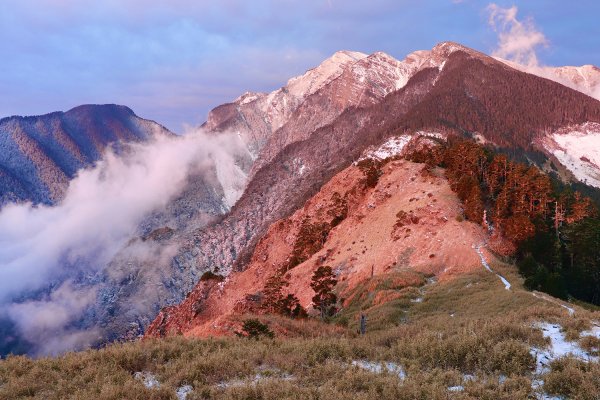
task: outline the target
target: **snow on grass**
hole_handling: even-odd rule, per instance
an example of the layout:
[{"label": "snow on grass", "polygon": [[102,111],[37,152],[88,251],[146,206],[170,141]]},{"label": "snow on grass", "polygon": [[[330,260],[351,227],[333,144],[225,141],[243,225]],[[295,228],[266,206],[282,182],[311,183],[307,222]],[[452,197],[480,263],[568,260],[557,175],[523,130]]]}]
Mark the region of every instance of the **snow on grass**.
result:
[{"label": "snow on grass", "polygon": [[445,141],[447,139],[446,135],[443,134],[438,132],[422,131],[417,131],[414,136],[422,137],[433,138]]},{"label": "snow on grass", "polygon": [[186,400],[188,395],[193,391],[193,390],[192,386],[188,385],[184,385],[184,386],[179,387],[176,392],[177,399],[180,400]]},{"label": "snow on grass", "polygon": [[[540,377],[544,374],[550,372],[550,363],[559,358],[567,356],[571,356],[587,362],[599,362],[599,357],[590,354],[580,347],[579,342],[568,341],[559,324],[554,324],[546,322],[540,322],[534,326],[542,330],[543,336],[550,339],[550,345],[547,349],[532,348],[530,352],[536,361],[535,379],[533,379],[531,386],[535,391],[541,391],[545,382]],[[581,332],[580,336],[592,336],[600,338],[600,327],[596,326],[590,330]],[[562,399],[559,397],[555,397],[542,393],[538,393],[536,398],[540,400],[551,400]]]},{"label": "snow on grass", "polygon": [[556,304],[563,308],[567,310],[570,316],[574,315],[575,311],[573,308],[563,304],[554,299],[545,296],[535,292],[532,292],[532,295],[537,298],[540,299]]},{"label": "snow on grass", "polygon": [[142,372],[137,372],[134,374],[134,378],[141,381],[144,385],[146,387],[150,389],[156,388],[160,387],[160,384],[156,377],[151,373],[146,371]]},{"label": "snow on grass", "polygon": [[401,366],[395,363],[391,362],[374,362],[366,360],[353,360],[351,364],[356,367],[363,369],[376,374],[388,373],[393,374],[398,376],[401,380],[406,378],[406,374]]},{"label": "snow on grass", "polygon": [[[536,327],[542,330],[543,336],[550,339],[550,344],[548,349],[531,348],[531,353],[536,359],[536,374],[542,374],[550,371],[549,366],[553,360],[570,355],[583,361],[588,361],[599,362],[600,358],[592,355],[586,351],[576,342],[568,341],[559,324],[555,324],[544,322],[536,324]],[[592,329],[587,331],[581,332],[580,336],[592,336],[600,339],[600,327],[596,326]]]},{"label": "snow on grass", "polygon": [[506,290],[510,290],[511,286],[510,282],[504,278],[504,277],[497,273],[493,271],[487,262],[483,253],[481,250],[481,245],[476,245],[478,246],[474,246],[475,251],[477,252],[480,257],[482,265],[490,272],[495,274],[502,282],[504,285]]},{"label": "snow on grass", "polygon": [[223,381],[217,384],[217,388],[218,387],[223,389],[233,387],[239,387],[249,385],[257,385],[258,383],[270,380],[271,381],[289,381],[295,379],[293,375],[277,370],[266,370],[257,373],[253,376],[245,379],[234,379],[227,381]]},{"label": "snow on grass", "polygon": [[581,332],[580,335],[581,336],[585,337],[586,336],[596,337],[596,338],[600,339],[600,326],[596,325],[593,325],[595,326],[591,329],[586,331]]},{"label": "snow on grass", "polygon": [[[140,380],[146,388],[151,389],[157,389],[161,386],[158,380],[155,375],[147,371],[137,372],[134,375],[134,379]],[[183,385],[176,390],[176,396],[178,400],[186,400],[187,396],[193,391],[193,387],[189,385]]]},{"label": "snow on grass", "polygon": [[413,140],[419,138],[426,138],[442,140],[446,140],[446,136],[443,134],[438,132],[422,131],[418,131],[413,134],[406,134],[389,138],[389,139],[377,148],[371,147],[365,151],[359,159],[359,161],[366,159],[383,160],[392,157],[401,155],[407,144]]}]

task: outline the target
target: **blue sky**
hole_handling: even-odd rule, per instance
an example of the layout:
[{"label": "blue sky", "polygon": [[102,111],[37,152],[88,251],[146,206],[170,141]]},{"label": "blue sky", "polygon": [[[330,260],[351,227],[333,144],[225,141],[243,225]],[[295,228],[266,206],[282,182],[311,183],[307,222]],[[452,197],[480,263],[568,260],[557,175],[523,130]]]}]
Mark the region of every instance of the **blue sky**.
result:
[{"label": "blue sky", "polygon": [[203,122],[208,111],[215,106],[233,99],[245,91],[269,91],[281,86],[291,77],[302,73],[338,50],[345,49],[365,52],[384,51],[399,59],[414,50],[431,48],[440,41],[453,40],[487,53],[499,52],[499,34],[515,33],[509,30],[517,24],[524,36],[541,38],[525,51],[534,51],[540,65],[565,65],[600,64],[600,2],[596,0],[569,1],[536,0],[507,2],[495,0],[496,10],[507,10],[514,6],[517,18],[505,27],[498,19],[493,27],[490,23],[490,1],[460,0],[427,0],[419,1],[385,0],[356,1],[350,0],[223,0],[219,1],[191,0],[152,1],[148,0],[1,0],[0,8],[0,116],[41,114],[57,110],[66,110],[83,103],[115,103],[128,105],[140,116],[158,121],[174,131],[181,132],[184,124],[196,125]]}]

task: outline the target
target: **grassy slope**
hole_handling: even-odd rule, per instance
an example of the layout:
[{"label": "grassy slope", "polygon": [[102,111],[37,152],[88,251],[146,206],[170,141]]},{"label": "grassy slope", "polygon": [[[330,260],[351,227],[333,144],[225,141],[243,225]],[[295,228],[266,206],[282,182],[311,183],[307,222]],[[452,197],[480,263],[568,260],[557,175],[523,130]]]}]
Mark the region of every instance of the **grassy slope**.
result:
[{"label": "grassy slope", "polygon": [[[560,323],[572,338],[599,317],[598,313],[577,307],[574,317],[556,304],[536,298],[521,288],[520,280],[511,266],[491,265],[513,283],[513,290],[507,292],[496,276],[484,271],[445,282],[429,283],[419,287],[390,287],[384,276],[360,286],[346,309],[331,321],[346,327],[337,329],[315,320],[293,321],[271,316],[260,317],[278,332],[285,330],[290,337],[255,341],[235,338],[211,339],[185,339],[180,337],[114,345],[102,350],[67,354],[59,358],[33,360],[23,357],[13,357],[0,362],[0,398],[89,399],[176,399],[175,389],[188,383],[195,388],[188,399],[447,399],[507,399],[534,398],[531,384],[535,362],[529,351],[530,346],[544,347],[547,343],[540,330],[530,327],[535,320]],[[568,360],[555,363],[553,371],[546,378],[546,391],[568,394],[575,398],[600,398],[600,366]],[[408,374],[402,381],[393,373],[373,373],[351,365],[352,360],[389,361],[400,365]],[[151,371],[162,384],[159,389],[148,389],[132,375],[138,371]],[[368,317],[368,334],[362,337],[356,335],[358,315],[362,312]],[[396,299],[378,304],[377,292],[389,293],[396,290]],[[463,385],[464,391],[450,391],[450,387]],[[474,380],[464,379],[465,374],[474,376]]]}]

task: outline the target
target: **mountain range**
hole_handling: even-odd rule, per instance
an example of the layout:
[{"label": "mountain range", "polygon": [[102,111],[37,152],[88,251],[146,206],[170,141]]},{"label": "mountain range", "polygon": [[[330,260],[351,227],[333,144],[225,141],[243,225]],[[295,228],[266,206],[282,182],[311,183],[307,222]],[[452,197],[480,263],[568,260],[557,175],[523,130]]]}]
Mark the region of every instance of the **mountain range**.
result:
[{"label": "mountain range", "polygon": [[[410,269],[444,280],[482,267],[478,246],[490,240],[490,232],[477,221],[464,221],[464,205],[441,170],[424,170],[420,163],[400,159],[410,154],[461,137],[525,161],[554,176],[564,184],[577,183],[591,192],[600,187],[600,102],[594,96],[600,81],[600,69],[590,66],[537,70],[500,60],[453,42],[442,42],[430,50],[412,52],[402,62],[380,51],[371,55],[343,50],[271,93],[247,93],[212,110],[201,128],[210,138],[232,135],[245,147],[235,155],[235,167],[239,170],[238,195],[227,199],[225,184],[215,167],[187,179],[185,187],[161,209],[149,213],[110,261],[95,274],[77,281],[78,288],[94,287],[98,295],[82,316],[69,324],[78,329],[99,331],[95,345],[138,335],[157,336],[179,333],[192,336],[227,335],[239,328],[234,316],[259,311],[260,297],[269,279],[301,252],[301,256],[288,271],[293,293],[303,308],[311,310],[310,276],[317,265],[329,264],[342,284],[338,295],[347,299],[367,277]],[[129,142],[148,142],[153,135],[174,136],[159,124],[139,118],[126,106],[81,106],[67,112],[35,117],[11,117],[0,120],[0,194],[3,204],[26,201],[50,205],[59,204],[76,173],[100,160],[106,148],[118,148]],[[323,236],[308,237],[321,244],[305,254],[295,245],[313,229]],[[134,255],[139,243],[152,244],[154,252],[168,256],[140,258]],[[54,282],[43,290],[17,298],[16,302],[48,297],[58,285]],[[390,159],[386,165],[371,171],[369,162]],[[374,187],[364,183],[371,172],[378,174]],[[387,302],[396,294],[391,290],[376,301]],[[498,256],[488,250],[483,250],[488,259]],[[340,212],[343,220],[333,222]],[[10,342],[3,349],[11,352]]]}]

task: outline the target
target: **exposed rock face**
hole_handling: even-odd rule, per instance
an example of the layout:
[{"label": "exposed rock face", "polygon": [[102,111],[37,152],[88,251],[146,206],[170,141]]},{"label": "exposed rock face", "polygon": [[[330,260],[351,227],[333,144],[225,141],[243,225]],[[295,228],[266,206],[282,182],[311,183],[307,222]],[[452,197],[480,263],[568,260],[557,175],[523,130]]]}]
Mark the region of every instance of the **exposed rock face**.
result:
[{"label": "exposed rock face", "polygon": [[77,107],[67,112],[57,112],[45,115],[32,117],[9,117],[0,120],[0,206],[9,202],[28,201],[35,203],[53,204],[62,198],[70,180],[80,168],[91,165],[100,158],[104,149],[112,143],[145,140],[154,134],[171,134],[165,128],[155,122],[139,118],[128,107],[113,105],[88,105]]},{"label": "exposed rock face", "polygon": [[222,131],[229,130],[237,132],[248,144],[249,148],[256,156],[272,133],[284,125],[299,105],[308,97],[318,91],[340,75],[350,65],[368,55],[357,52],[341,51],[336,53],[317,67],[308,71],[304,75],[290,79],[287,85],[269,94],[263,93],[245,93],[232,103],[221,105],[210,112],[207,121],[203,126],[210,131]]},{"label": "exposed rock face", "polygon": [[[267,164],[287,145],[308,138],[315,130],[332,122],[345,111],[354,108],[365,108],[381,102],[385,96],[404,87],[413,75],[424,68],[440,67],[450,52],[449,46],[439,46],[430,51],[419,51],[411,54],[403,61],[399,61],[384,53],[378,52],[368,56],[361,53],[341,51],[336,53],[320,65],[301,76],[290,79],[287,85],[269,94],[246,93],[231,103],[217,107],[209,115],[205,127],[213,131],[231,130],[237,132],[248,144],[249,149],[257,158],[250,173],[250,178],[263,166]],[[463,47],[454,44],[456,49]]]}]

